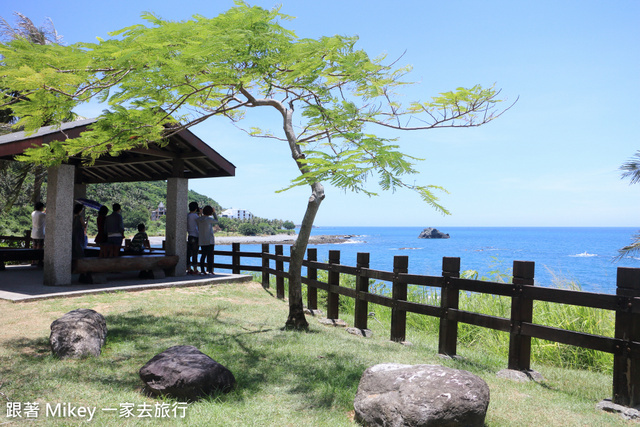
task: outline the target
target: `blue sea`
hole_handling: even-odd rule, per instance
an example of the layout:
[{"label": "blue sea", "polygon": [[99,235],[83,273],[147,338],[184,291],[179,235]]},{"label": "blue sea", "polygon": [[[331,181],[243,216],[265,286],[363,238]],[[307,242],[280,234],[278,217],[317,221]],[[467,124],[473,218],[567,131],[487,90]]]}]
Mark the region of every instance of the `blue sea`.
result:
[{"label": "blue sea", "polygon": [[[461,270],[476,270],[480,277],[489,275],[494,271],[510,274],[514,260],[535,262],[535,286],[557,286],[558,281],[575,281],[586,291],[608,293],[615,293],[617,267],[640,267],[640,259],[632,258],[616,261],[617,250],[630,243],[638,230],[634,228],[610,227],[596,228],[566,227],[436,227],[441,231],[450,235],[450,239],[418,239],[422,227],[315,227],[312,235],[353,235],[349,243],[312,245],[318,249],[318,261],[328,261],[328,250],[341,250],[341,264],[355,266],[358,252],[370,252],[370,269],[392,271],[394,255],[405,255],[409,257],[409,272],[413,274],[441,275],[442,257],[461,257]],[[242,245],[243,250],[255,250],[249,245]]]}]

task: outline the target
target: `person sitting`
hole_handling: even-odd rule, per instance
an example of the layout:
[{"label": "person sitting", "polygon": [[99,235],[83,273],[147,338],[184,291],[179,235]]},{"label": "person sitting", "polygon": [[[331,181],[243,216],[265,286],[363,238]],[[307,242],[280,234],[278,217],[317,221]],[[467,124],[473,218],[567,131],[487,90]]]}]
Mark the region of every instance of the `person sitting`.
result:
[{"label": "person sitting", "polygon": [[140,254],[143,253],[145,248],[150,250],[150,243],[146,231],[146,226],[142,223],[138,225],[138,233],[134,236],[129,245],[129,251],[136,254]]}]

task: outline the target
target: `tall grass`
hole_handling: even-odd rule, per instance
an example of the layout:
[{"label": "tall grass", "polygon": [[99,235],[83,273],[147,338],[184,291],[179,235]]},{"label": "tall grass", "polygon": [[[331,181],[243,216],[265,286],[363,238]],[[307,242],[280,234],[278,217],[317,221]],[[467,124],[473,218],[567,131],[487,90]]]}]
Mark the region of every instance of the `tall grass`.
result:
[{"label": "tall grass", "polygon": [[[613,337],[614,331],[615,314],[611,311],[599,309],[540,301],[535,301],[533,311],[533,323],[578,332],[602,336]],[[606,373],[612,373],[613,356],[609,353],[532,338],[531,363],[564,368],[583,369]],[[458,331],[458,345],[467,348],[481,349],[501,358],[508,358],[509,333],[459,322]],[[459,306],[461,310],[509,319],[512,301],[509,297],[470,292],[460,292]],[[423,333],[437,335],[439,330],[439,318],[411,313],[407,313],[407,339]],[[440,307],[440,289],[410,285],[408,289],[408,301]],[[506,270],[496,261],[487,275],[480,275],[476,270],[468,270],[461,273],[464,278],[504,283],[511,283],[511,270]],[[377,322],[390,331],[391,308],[369,304],[370,321]],[[355,299],[340,296],[339,315],[346,320],[353,316],[355,309]],[[579,283],[555,275],[553,282],[554,287],[578,292],[583,290]],[[370,292],[391,297],[391,283],[370,281]],[[339,285],[355,289],[355,276],[341,275]],[[318,307],[326,309],[326,292],[318,291]],[[318,271],[318,280],[326,282],[328,274],[324,271]],[[306,286],[303,286],[303,299],[306,303]],[[275,287],[275,278],[271,276],[271,286]],[[286,290],[289,285],[285,279]]]}]

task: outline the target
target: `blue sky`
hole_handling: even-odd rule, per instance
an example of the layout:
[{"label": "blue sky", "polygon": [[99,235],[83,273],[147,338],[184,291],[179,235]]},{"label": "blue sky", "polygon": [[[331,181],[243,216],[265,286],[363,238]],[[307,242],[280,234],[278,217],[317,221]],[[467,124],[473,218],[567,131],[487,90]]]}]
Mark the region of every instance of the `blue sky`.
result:
[{"label": "blue sky", "polygon": [[[407,99],[426,99],[457,87],[496,84],[507,102],[520,98],[516,105],[499,119],[483,127],[471,129],[447,129],[396,134],[404,151],[427,160],[417,164],[416,183],[439,185],[450,191],[439,199],[452,213],[443,217],[407,190],[371,198],[326,187],[327,196],[316,219],[316,225],[456,226],[639,226],[640,185],[631,186],[620,178],[619,166],[639,150],[640,52],[640,1],[438,1],[291,0],[282,2],[282,12],[297,18],[285,24],[303,38],[337,34],[360,36],[358,46],[374,57],[384,53],[414,67],[409,78],[416,83],[407,94]],[[225,207],[245,208],[262,217],[301,221],[309,193],[305,187],[277,194],[298,173],[286,146],[279,142],[253,139],[221,119],[201,124],[193,131],[237,167],[235,178],[192,180],[189,187],[213,198]],[[12,22],[14,9],[30,17],[38,26],[49,16],[67,44],[107,37],[108,32],[141,22],[140,13],[149,10],[166,19],[184,20],[197,13],[211,18],[233,6],[233,1],[113,1],[99,5],[84,1],[26,1],[0,4],[0,16]],[[246,127],[256,124],[279,132],[281,125],[273,112],[247,114]],[[94,106],[78,111],[85,116],[95,116],[99,110]],[[280,3],[260,0],[249,3],[270,8]]]}]

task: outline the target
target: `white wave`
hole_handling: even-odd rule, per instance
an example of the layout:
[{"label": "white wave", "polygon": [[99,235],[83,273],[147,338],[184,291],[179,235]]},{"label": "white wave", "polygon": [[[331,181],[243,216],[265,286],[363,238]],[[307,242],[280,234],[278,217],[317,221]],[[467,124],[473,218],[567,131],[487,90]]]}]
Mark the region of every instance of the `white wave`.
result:
[{"label": "white wave", "polygon": [[599,255],[595,254],[592,254],[585,251],[585,252],[579,254],[571,255],[568,256],[572,257],[595,257]]}]

